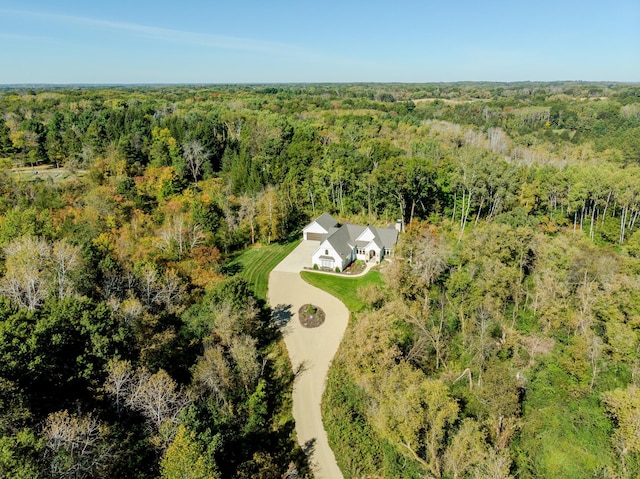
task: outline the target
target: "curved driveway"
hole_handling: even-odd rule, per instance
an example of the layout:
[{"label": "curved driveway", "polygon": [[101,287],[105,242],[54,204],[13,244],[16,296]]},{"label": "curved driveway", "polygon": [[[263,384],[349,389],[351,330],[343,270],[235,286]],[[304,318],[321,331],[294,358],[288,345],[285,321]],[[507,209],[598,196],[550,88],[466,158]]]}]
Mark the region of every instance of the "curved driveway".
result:
[{"label": "curved driveway", "polygon": [[[303,242],[272,270],[269,277],[268,298],[276,319],[280,321],[285,342],[296,378],[293,389],[293,415],[296,425],[296,431],[299,444],[307,450],[316,479],[341,479],[343,476],[337,465],[333,452],[329,447],[321,416],[321,400],[330,363],[337,350],[345,331],[348,322],[349,312],[342,302],[327,293],[307,284],[300,276],[300,271],[310,263],[311,255],[320,244],[316,241],[301,241]],[[326,317],[324,324],[317,328],[309,329],[301,326],[297,313],[301,306],[309,302],[320,307],[325,311]]]}]

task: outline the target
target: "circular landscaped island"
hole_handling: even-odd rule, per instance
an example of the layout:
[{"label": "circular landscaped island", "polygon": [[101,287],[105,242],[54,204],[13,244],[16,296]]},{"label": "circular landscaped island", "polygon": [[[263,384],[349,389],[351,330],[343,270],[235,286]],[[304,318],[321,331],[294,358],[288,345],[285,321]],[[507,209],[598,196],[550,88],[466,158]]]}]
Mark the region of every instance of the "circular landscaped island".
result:
[{"label": "circular landscaped island", "polygon": [[325,320],[325,315],[324,311],[320,308],[314,305],[310,304],[305,304],[298,311],[300,322],[304,328],[314,328],[319,326],[323,324]]}]

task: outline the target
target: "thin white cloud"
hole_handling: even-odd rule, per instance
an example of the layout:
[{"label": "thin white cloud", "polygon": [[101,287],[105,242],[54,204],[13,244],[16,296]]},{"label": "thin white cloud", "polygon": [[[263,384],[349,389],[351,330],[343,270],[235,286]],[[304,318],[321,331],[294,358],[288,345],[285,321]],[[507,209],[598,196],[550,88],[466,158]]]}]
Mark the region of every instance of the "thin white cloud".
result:
[{"label": "thin white cloud", "polygon": [[31,18],[37,18],[58,23],[71,24],[87,27],[95,27],[116,32],[127,32],[135,36],[173,43],[194,45],[220,49],[237,50],[293,56],[304,54],[304,49],[294,45],[248,38],[214,34],[194,32],[157,27],[133,23],[119,22],[78,16],[50,13],[16,10],[0,9],[0,13]]}]

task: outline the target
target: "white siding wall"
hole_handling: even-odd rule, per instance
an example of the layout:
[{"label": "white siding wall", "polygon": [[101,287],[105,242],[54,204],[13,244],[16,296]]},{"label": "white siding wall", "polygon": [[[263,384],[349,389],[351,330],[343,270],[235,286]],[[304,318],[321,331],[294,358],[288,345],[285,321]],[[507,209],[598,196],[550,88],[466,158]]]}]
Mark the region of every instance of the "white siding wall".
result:
[{"label": "white siding wall", "polygon": [[319,258],[322,256],[328,256],[333,257],[334,261],[332,269],[333,269],[337,266],[341,267],[341,271],[349,262],[348,257],[345,265],[340,256],[328,242],[324,241],[312,256],[312,265],[316,264],[320,267],[322,267],[322,260]]},{"label": "white siding wall", "polygon": [[309,225],[303,229],[303,237],[306,241],[307,239],[307,233],[316,233],[325,234],[328,232],[325,229],[314,221],[314,222]]}]

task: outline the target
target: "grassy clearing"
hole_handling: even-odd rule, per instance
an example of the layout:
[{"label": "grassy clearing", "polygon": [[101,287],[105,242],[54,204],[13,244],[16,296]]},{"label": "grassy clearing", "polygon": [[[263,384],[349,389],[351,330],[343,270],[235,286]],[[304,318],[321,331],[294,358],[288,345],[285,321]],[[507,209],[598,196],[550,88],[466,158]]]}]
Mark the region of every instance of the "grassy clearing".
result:
[{"label": "grassy clearing", "polygon": [[373,284],[383,285],[383,281],[381,273],[377,271],[370,271],[366,275],[358,277],[347,277],[304,271],[300,274],[306,282],[325,291],[341,300],[351,312],[360,312],[365,308],[365,304],[359,298],[356,291],[361,287]]},{"label": "grassy clearing", "polygon": [[285,244],[276,243],[269,245],[257,245],[245,251],[228,264],[226,268],[238,270],[237,274],[246,280],[253,289],[257,297],[261,299],[266,300],[269,272],[283,259],[300,243],[300,240]]},{"label": "grassy clearing", "polygon": [[83,170],[74,170],[72,171],[63,167],[59,168],[55,168],[51,165],[37,165],[39,166],[27,167],[19,167],[11,168],[7,170],[14,179],[21,181],[25,181],[50,180],[54,182],[59,182],[72,179],[75,179],[84,175],[87,172]]}]

